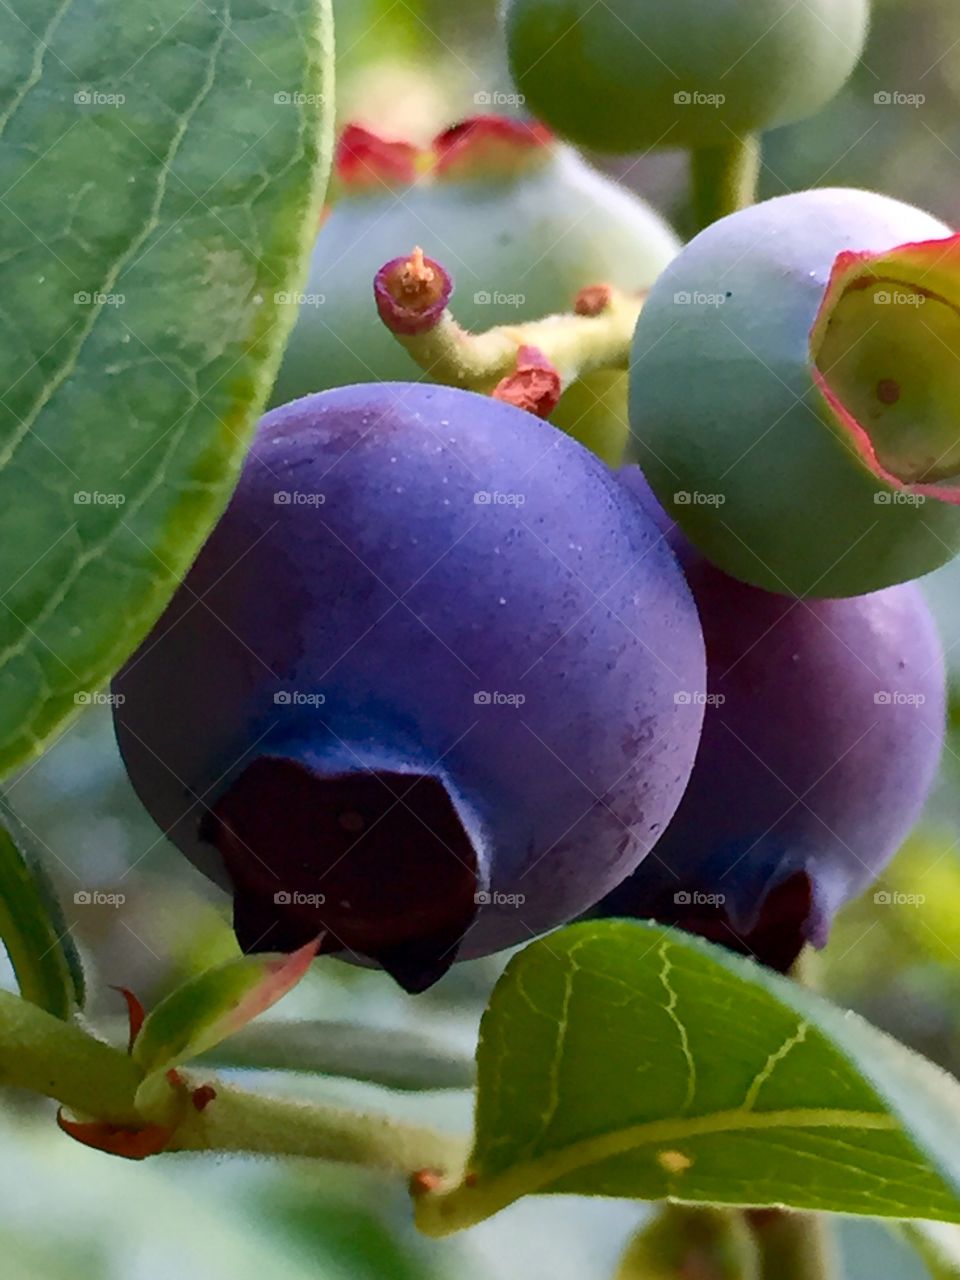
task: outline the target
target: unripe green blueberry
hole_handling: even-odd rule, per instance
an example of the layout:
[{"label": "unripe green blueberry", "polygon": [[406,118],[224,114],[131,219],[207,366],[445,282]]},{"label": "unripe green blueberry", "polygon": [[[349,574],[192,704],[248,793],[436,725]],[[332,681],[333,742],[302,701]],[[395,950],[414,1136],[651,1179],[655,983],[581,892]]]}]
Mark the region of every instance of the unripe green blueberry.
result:
[{"label": "unripe green blueberry", "polygon": [[[374,277],[384,263],[420,245],[449,269],[455,285],[452,313],[464,327],[475,332],[571,310],[580,289],[607,282],[627,291],[645,292],[681,246],[668,224],[645,202],[593,169],[541,126],[495,117],[479,117],[442,133],[425,153],[405,143],[389,143],[355,126],[344,131],[337,157],[338,196],[318,236],[300,309],[271,400],[273,406],[315,391],[360,382],[427,378],[378,318],[372,291]],[[610,463],[619,462],[626,436],[626,376],[600,372],[573,386],[550,419]]]},{"label": "unripe green blueberry", "polygon": [[568,139],[607,151],[627,151],[658,147],[727,145],[736,135],[766,129],[814,113],[839,90],[857,61],[864,42],[868,12],[866,0],[646,0],[505,0],[504,19],[513,76],[530,109]]},{"label": "unripe green blueberry", "polygon": [[960,237],[927,213],[882,195],[857,190],[825,189],[779,197],[722,219],[697,236],[661,276],[644,305],[634,339],[630,389],[631,455],[641,464],[658,498],[704,555],[732,576],[774,592],[825,597],[864,594],[920,575],[948,561],[960,544]]}]

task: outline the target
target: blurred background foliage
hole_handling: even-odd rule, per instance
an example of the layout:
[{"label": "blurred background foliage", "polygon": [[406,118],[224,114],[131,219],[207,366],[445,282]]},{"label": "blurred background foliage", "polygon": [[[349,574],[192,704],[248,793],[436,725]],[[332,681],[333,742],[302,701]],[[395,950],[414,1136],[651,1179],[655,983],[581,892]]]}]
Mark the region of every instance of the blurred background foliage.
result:
[{"label": "blurred background foliage", "polygon": [[[631,1203],[551,1198],[522,1202],[463,1236],[442,1243],[422,1240],[413,1232],[404,1189],[370,1174],[303,1164],[177,1155],[130,1166],[68,1142],[55,1127],[50,1105],[0,1090],[0,1254],[8,1280],[158,1280],[185,1273],[206,1280],[446,1280],[607,1280],[649,1211]],[[236,953],[224,900],[167,845],[136,803],[119,765],[107,710],[95,707],[71,727],[50,752],[8,785],[9,800],[40,842],[91,978],[93,1022],[111,1027],[122,1011],[110,982],[133,988],[148,1007],[190,972]],[[919,828],[878,887],[844,913],[818,966],[824,990],[960,1074],[960,570],[954,564],[924,583],[940,623],[957,692],[939,787]],[[876,0],[873,29],[863,62],[843,93],[816,117],[768,135],[764,144],[763,195],[817,185],[857,185],[876,188],[924,206],[955,224],[960,222],[960,9],[954,0]],[[510,90],[491,0],[336,0],[339,124],[350,120],[420,142]],[[384,976],[325,960],[272,1016],[322,1018],[378,1028],[388,1047],[390,1036],[423,1035],[459,1061],[472,1052],[479,1015],[503,962],[501,958],[458,966],[426,996],[406,997]],[[461,1090],[414,1094],[322,1076],[240,1069],[240,1074],[265,1089],[322,1095],[465,1128],[469,1120],[470,1096]],[[855,1221],[842,1226],[849,1280],[923,1280],[925,1269],[879,1225]],[[683,155],[663,154],[597,162],[655,203],[683,229],[686,167]],[[120,907],[83,905],[74,895],[97,888],[126,898]],[[919,107],[887,105],[874,97],[889,91],[925,96]],[[0,985],[13,989],[12,971],[0,960]]]}]

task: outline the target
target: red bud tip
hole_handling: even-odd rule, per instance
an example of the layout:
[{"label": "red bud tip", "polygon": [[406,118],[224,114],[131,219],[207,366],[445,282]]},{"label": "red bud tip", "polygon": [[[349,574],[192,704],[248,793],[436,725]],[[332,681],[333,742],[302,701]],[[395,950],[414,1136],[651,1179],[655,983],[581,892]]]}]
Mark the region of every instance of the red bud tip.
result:
[{"label": "red bud tip", "polygon": [[427,1169],[422,1169],[411,1174],[409,1185],[410,1196],[419,1196],[437,1190],[443,1181],[442,1175],[438,1171]]},{"label": "red bud tip", "polygon": [[584,286],[577,295],[574,304],[574,310],[576,314],[588,317],[598,316],[609,307],[613,296],[613,290],[611,286],[606,284]]},{"label": "red bud tip", "polygon": [[444,268],[434,260],[425,257],[418,246],[408,257],[391,260],[380,269],[374,280],[374,295],[379,315],[384,323],[392,332],[408,336],[427,332],[438,323],[446,308],[453,290],[452,280]]},{"label": "red bud tip", "polygon": [[345,127],[338,142],[335,160],[335,174],[342,185],[353,189],[411,184],[416,180],[418,159],[421,153],[417,147],[405,141],[389,141],[358,125],[350,124]]},{"label": "red bud tip", "polygon": [[128,1053],[132,1052],[133,1046],[145,1018],[145,1009],[137,997],[130,990],[120,986],[113,986],[111,988],[121,994],[126,1002],[129,1022]]},{"label": "red bud tip", "polygon": [[475,176],[510,176],[528,167],[531,161],[540,159],[553,141],[553,134],[543,124],[487,114],[467,119],[439,133],[432,143],[435,160],[435,172],[438,178],[467,178]]},{"label": "red bud tip", "polygon": [[125,1128],[100,1121],[80,1122],[66,1119],[61,1108],[57,1114],[57,1123],[61,1130],[82,1144],[104,1152],[125,1158],[138,1160],[163,1152],[173,1136],[173,1130],[159,1125],[148,1125],[140,1129]]},{"label": "red bud tip", "polygon": [[192,1101],[193,1105],[198,1112],[202,1112],[217,1096],[216,1090],[211,1085],[207,1084],[199,1087],[192,1092]]},{"label": "red bud tip", "polygon": [[492,393],[493,398],[512,404],[540,418],[548,418],[558,403],[563,389],[559,372],[540,350],[531,346],[521,346],[518,351],[516,371],[501,380]]}]

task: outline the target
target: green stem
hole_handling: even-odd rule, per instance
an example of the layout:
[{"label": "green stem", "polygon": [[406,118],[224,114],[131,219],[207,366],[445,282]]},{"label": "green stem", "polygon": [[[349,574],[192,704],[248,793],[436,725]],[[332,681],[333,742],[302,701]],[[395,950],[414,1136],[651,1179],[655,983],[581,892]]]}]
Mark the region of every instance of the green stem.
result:
[{"label": "green stem", "polygon": [[216,1084],[217,1096],[201,1113],[190,1109],[178,1128],[169,1150],[201,1150],[297,1156],[324,1159],[408,1175],[423,1168],[447,1173],[459,1171],[467,1156],[467,1144],[463,1138],[403,1123],[383,1115],[356,1113],[324,1105],[268,1097]]},{"label": "green stem", "polygon": [[797,1108],[755,1113],[739,1108],[700,1116],[667,1118],[642,1122],[613,1131],[587,1137],[516,1164],[502,1172],[486,1177],[474,1175],[460,1183],[445,1183],[418,1197],[415,1206],[417,1224],[425,1234],[439,1237],[473,1225],[526,1195],[537,1194],[581,1169],[645,1148],[656,1150],[672,1149],[687,1138],[718,1134],[736,1134],[767,1129],[849,1128],[871,1130],[892,1130],[898,1122],[882,1112]]},{"label": "green stem", "polygon": [[691,154],[692,205],[697,231],[701,230],[720,218],[746,207],[754,202],[760,163],[760,140],[758,135],[750,134],[743,138],[731,135],[730,142],[718,146],[695,149]]},{"label": "green stem", "polygon": [[8,992],[0,991],[0,1084],[22,1088],[54,1098],[72,1110],[120,1125],[138,1123],[133,1097],[142,1077],[140,1071],[124,1053],[95,1039],[75,1024],[62,1021],[39,1007]]},{"label": "green stem", "polygon": [[[468,1145],[463,1139],[397,1121],[386,1115],[355,1113],[322,1104],[308,1104],[252,1094],[214,1080],[215,1096],[201,1112],[187,1103],[167,1150],[248,1152],[318,1158],[408,1174],[427,1168],[456,1179],[465,1159]],[[92,1037],[76,1024],[66,1023],[10,993],[0,991],[0,1084],[22,1088],[54,1098],[81,1116],[137,1129],[146,1122],[133,1103],[144,1075],[127,1054]],[[201,1075],[189,1085],[207,1083]]]},{"label": "green stem", "polygon": [[463,329],[448,310],[432,330],[416,335],[393,335],[434,381],[486,393],[515,369],[518,350],[523,346],[536,347],[559,372],[564,388],[579,377],[599,369],[628,369],[631,341],[642,304],[640,299],[613,293],[609,306],[601,315],[558,314],[520,325],[504,325],[476,335]]},{"label": "green stem", "polygon": [[747,1212],[746,1217],[751,1226],[759,1248],[761,1280],[834,1280],[838,1275],[836,1254],[830,1225],[823,1215],[771,1210]]}]

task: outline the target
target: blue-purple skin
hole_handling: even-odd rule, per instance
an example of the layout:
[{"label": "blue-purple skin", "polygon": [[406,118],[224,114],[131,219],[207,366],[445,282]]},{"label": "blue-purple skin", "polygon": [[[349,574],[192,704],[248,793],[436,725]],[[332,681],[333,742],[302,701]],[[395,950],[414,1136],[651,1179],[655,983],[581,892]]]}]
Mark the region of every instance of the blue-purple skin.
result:
[{"label": "blue-purple skin", "polygon": [[784,970],[807,941],[822,947],[837,909],[874,883],[917,819],[937,770],[945,726],[945,679],[942,647],[919,587],[908,583],[852,599],[801,601],[736,582],[704,559],[660,510],[636,467],[620,473],[648,513],[660,520],[680,558],[701,616],[707,651],[709,697],[695,769],[681,805],[655,849],[633,876],[606,897],[594,914],[655,917],[752,952]]},{"label": "blue-purple skin", "polygon": [[[579,914],[639,864],[669,821],[688,781],[700,734],[705,668],[700,622],[679,566],[654,523],[604,465],[569,436],[511,406],[463,391],[424,384],[389,383],[340,388],[296,401],[264,417],[232,503],[157,627],[115,680],[117,734],[129,774],[146,808],[192,862],[235,896],[235,921],[244,949],[286,949],[326,930],[322,948],[378,962],[410,990],[423,989],[452,963],[518,944]],[[345,794],[375,777],[432,779],[416,804],[387,805],[374,830]],[[307,792],[344,809],[322,839],[313,836],[316,813],[298,808]],[[351,842],[342,832],[364,832],[363,884],[350,881]],[[289,890],[327,895],[325,905],[299,909],[272,899]],[[397,911],[402,919],[356,921],[360,897],[369,913]],[[430,897],[440,884],[449,901]]]}]

